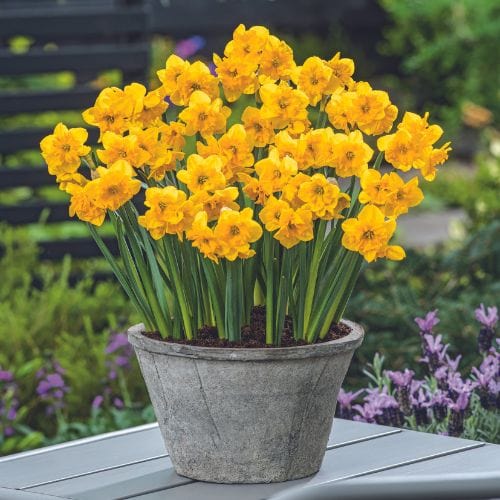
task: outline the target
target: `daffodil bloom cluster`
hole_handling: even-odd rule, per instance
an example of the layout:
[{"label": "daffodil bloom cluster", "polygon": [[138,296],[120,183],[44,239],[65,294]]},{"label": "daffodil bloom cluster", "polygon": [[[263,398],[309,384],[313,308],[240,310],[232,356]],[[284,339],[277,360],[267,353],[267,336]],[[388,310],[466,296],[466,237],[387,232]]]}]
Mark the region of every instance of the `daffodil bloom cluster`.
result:
[{"label": "daffodil bloom cluster", "polygon": [[[116,231],[122,262],[112,261],[113,269],[149,327],[166,336],[193,338],[202,324],[215,324],[223,338],[236,339],[253,305],[265,301],[268,343],[279,343],[285,311],[293,317],[295,338],[312,341],[325,336],[332,321],[339,321],[363,260],[370,262],[380,258],[402,260],[405,250],[391,242],[399,217],[423,200],[418,175],[431,182],[451,149],[449,143],[437,145],[444,131],[437,125],[429,124],[429,117],[406,112],[396,124],[399,112],[386,92],[354,78],[355,62],[336,53],[326,60],[313,56],[297,65],[291,47],[263,27],[239,25],[221,55],[213,55],[214,73],[204,61],[188,62],[172,54],[158,73],[158,85],[152,91],[137,83],[103,89],[90,109],[83,113],[84,122],[99,129],[99,141],[93,152],[87,144],[88,131],[59,124],[41,143],[42,154],[61,189],[70,195],[69,213],[94,226],[101,226],[108,215]],[[113,259],[94,228],[90,229],[108,259]],[[232,110],[231,103],[239,99],[245,104]]]}]

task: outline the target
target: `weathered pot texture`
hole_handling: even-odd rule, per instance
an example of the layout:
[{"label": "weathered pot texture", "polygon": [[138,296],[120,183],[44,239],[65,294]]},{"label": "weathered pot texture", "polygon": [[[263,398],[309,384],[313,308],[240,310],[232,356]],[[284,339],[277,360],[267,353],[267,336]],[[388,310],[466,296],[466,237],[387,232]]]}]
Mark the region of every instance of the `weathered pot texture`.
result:
[{"label": "weathered pot texture", "polygon": [[354,351],[362,342],[364,331],[359,325],[345,321],[352,329],[349,335],[337,340],[312,345],[283,348],[210,348],[163,342],[142,336],[143,325],[136,325],[128,330],[129,340],[135,349],[167,450],[177,473],[198,480],[221,483],[261,483],[286,481],[308,476],[318,471],[324,456],[335,410],[337,397]]}]

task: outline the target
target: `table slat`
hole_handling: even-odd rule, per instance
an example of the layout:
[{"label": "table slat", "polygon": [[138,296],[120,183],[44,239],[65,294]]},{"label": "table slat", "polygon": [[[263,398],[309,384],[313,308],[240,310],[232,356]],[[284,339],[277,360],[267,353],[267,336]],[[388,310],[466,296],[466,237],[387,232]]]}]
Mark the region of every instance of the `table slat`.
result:
[{"label": "table slat", "polygon": [[470,447],[481,447],[483,443],[410,431],[404,431],[400,433],[381,437],[374,440],[365,441],[327,451],[320,471],[313,477],[286,483],[282,483],[250,485],[223,485],[195,482],[176,488],[148,493],[135,497],[142,500],[228,500],[237,498],[239,500],[254,500],[267,498],[280,491],[300,485],[315,484],[330,480],[365,474],[378,469],[398,467],[402,462],[431,459],[437,454],[447,454],[454,453],[467,454]]},{"label": "table slat", "polygon": [[[28,491],[33,491],[74,497],[80,499],[88,498],[94,500],[109,499],[112,492],[113,497],[133,495],[157,489],[171,488],[191,481],[176,475],[173,470],[170,459],[167,457],[119,467],[111,467],[107,470],[90,474],[83,473],[71,478],[31,487]],[[328,446],[329,448],[346,447],[350,446],[354,443],[400,433],[399,429],[363,423],[356,423],[339,419],[335,419]],[[108,449],[111,444],[114,450],[131,446],[121,435],[115,442],[109,441],[102,445],[100,461],[101,465],[106,459],[111,465],[114,457],[108,456]],[[152,429],[147,436],[144,432],[137,433],[135,447],[142,452],[151,445],[150,441],[155,435]],[[96,449],[85,449],[85,457],[97,456]],[[86,466],[89,471],[97,469],[86,459]],[[160,439],[159,429],[155,428],[157,439]],[[79,471],[84,467],[78,467]],[[56,466],[54,466],[56,476]]]}]

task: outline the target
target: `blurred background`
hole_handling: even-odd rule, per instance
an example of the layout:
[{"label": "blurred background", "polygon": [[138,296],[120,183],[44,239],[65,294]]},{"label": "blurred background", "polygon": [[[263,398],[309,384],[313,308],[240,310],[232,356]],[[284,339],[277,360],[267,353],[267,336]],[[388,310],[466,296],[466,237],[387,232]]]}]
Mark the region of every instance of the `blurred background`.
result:
[{"label": "blurred background", "polygon": [[[500,1],[493,0],[0,0],[0,455],[151,421],[154,417],[132,353],[122,332],[137,319],[89,236],[84,223],[69,219],[66,195],[58,191],[42,163],[37,144],[60,120],[71,126],[84,126],[80,111],[92,105],[101,87],[139,81],[155,89],[157,72],[170,54],[211,62],[212,52],[220,53],[238,23],[265,25],[293,47],[297,63],[314,54],[329,59],[338,51],[356,62],[355,80],[369,80],[373,87],[387,90],[399,108],[431,113],[431,121],[441,124],[453,147],[451,159],[441,170],[435,183],[424,183],[425,202],[403,219],[397,238],[409,250],[404,264],[380,261],[366,269],[354,292],[346,317],[361,322],[369,333],[345,384],[354,389],[366,382],[361,370],[377,351],[385,356],[388,367],[395,369],[418,364],[420,344],[413,318],[435,308],[440,311],[442,333],[464,356],[462,363],[466,370],[474,361],[477,332],[472,311],[482,302],[493,306],[500,295],[500,109],[498,47],[500,36]],[[90,131],[91,141],[96,141],[95,130]],[[105,225],[102,234],[112,235]]]}]

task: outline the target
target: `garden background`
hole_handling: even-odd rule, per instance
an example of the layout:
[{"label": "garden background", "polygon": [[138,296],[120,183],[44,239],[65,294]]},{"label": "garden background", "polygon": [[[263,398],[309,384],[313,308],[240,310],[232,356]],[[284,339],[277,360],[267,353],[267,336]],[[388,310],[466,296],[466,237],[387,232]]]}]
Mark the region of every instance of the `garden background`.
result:
[{"label": "garden background", "polygon": [[[496,306],[500,295],[500,94],[500,74],[495,56],[500,33],[500,6],[496,0],[393,0],[319,1],[293,0],[162,1],[0,0],[0,241],[0,455],[153,421],[154,417],[137,365],[123,332],[138,319],[89,238],[85,224],[67,217],[65,194],[58,191],[44,171],[36,143],[59,121],[82,127],[79,105],[104,86],[125,84],[131,79],[153,83],[168,54],[210,61],[238,23],[265,24],[293,47],[298,64],[312,54],[329,59],[337,50],[356,61],[355,79],[369,79],[374,87],[388,90],[397,106],[431,114],[431,121],[443,125],[454,151],[435,182],[424,184],[425,201],[409,217],[404,215],[397,238],[407,249],[408,258],[401,264],[381,260],[363,271],[345,316],[364,325],[368,334],[353,363],[344,387],[353,390],[367,385],[369,380],[363,371],[378,351],[385,359],[385,367],[396,371],[408,367],[422,375],[419,329],[413,319],[437,308],[441,322],[436,329],[451,346],[448,352],[453,358],[462,353],[460,369],[464,376],[482,359],[476,347],[480,327],[473,315],[480,303]],[[59,18],[81,19],[81,32],[69,35],[50,27]],[[498,422],[476,430],[469,436],[499,442]],[[50,109],[48,102],[66,93],[75,99]],[[109,51],[99,67],[92,51],[96,45]],[[30,34],[29,22],[46,26],[46,33],[37,27],[38,37]],[[120,20],[136,18],[127,32]],[[58,69],[47,74],[44,68]]]}]

